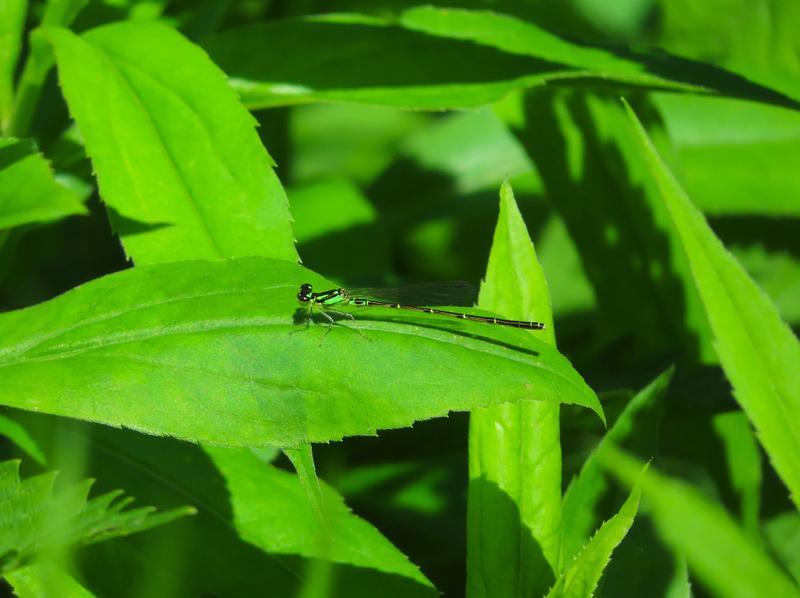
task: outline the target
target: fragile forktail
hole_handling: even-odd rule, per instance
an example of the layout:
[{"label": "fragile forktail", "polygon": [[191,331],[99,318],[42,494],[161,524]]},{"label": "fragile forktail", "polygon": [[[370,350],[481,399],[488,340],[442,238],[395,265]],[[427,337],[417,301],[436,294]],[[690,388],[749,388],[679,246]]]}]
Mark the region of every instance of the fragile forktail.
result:
[{"label": "fragile forktail", "polygon": [[453,317],[466,320],[532,330],[543,330],[546,324],[540,322],[515,320],[470,314],[462,312],[439,309],[429,306],[438,305],[471,305],[475,295],[474,288],[468,283],[460,281],[437,283],[426,283],[394,288],[343,289],[339,288],[314,293],[311,283],[302,284],[297,295],[298,302],[308,307],[308,315],[307,326],[310,321],[313,309],[317,309],[332,325],[334,320],[329,313],[342,314],[352,319],[352,315],[346,312],[339,312],[331,308],[348,305],[359,307],[384,307]]}]

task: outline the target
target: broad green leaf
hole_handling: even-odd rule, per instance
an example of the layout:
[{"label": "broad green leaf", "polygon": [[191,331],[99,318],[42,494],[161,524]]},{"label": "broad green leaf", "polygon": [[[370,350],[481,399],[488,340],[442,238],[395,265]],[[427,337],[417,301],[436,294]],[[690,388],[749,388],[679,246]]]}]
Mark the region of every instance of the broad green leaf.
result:
[{"label": "broad green leaf", "polygon": [[743,533],[722,508],[685,483],[656,472],[651,468],[640,477],[642,462],[609,445],[601,456],[602,465],[627,485],[639,484],[643,499],[663,538],[673,549],[686,557],[690,568],[715,594],[731,598],[761,596],[798,597],[800,591],[770,559]]},{"label": "broad green leaf", "polygon": [[781,319],[773,304],[720,242],[661,159],[631,109],[627,107],[632,124],[639,136],[641,147],[682,241],[716,341],[715,346],[724,370],[734,389],[735,396],[752,423],[777,472],[789,489],[793,501],[800,506],[800,376],[800,345],[797,338]]},{"label": "broad green leaf", "polygon": [[28,6],[27,0],[6,0],[0,4],[0,135],[6,134],[10,123],[14,94],[14,81],[17,62],[22,47],[25,19]]},{"label": "broad green leaf", "polygon": [[97,176],[101,198],[112,208],[112,222],[123,239],[127,253],[138,264],[160,262],[167,251],[173,260],[258,255],[284,259],[296,259],[285,194],[274,172],[271,159],[259,141],[252,117],[242,108],[223,75],[200,50],[171,29],[159,24],[138,22],[107,25],[79,37],[63,29],[48,29],[47,35],[53,45],[61,84],[71,113],[80,128]]},{"label": "broad green leaf", "polygon": [[700,98],[659,93],[654,100],[664,118],[666,127],[676,147],[679,165],[676,174],[697,206],[707,215],[739,215],[800,216],[800,183],[796,174],[796,166],[800,158],[800,114],[793,111],[747,102],[718,98]]},{"label": "broad green leaf", "polygon": [[19,598],[39,598],[47,596],[57,596],[61,598],[91,598],[95,595],[80,584],[66,572],[53,563],[42,562],[30,565],[6,575],[5,579],[13,588],[15,596]]},{"label": "broad green leaf", "polygon": [[3,531],[0,541],[0,571],[4,574],[24,566],[38,556],[61,547],[86,545],[148,529],[193,512],[193,509],[175,509],[157,514],[152,506],[125,510],[133,499],[119,499],[123,491],[113,491],[87,501],[86,499],[93,482],[89,480],[54,490],[56,473],[47,473],[19,480],[19,461],[7,461],[0,464],[0,527]]},{"label": "broad green leaf", "polygon": [[609,562],[614,551],[624,539],[633,524],[638,509],[641,492],[638,486],[634,486],[629,496],[616,514],[602,525],[583,548],[577,553],[560,576],[548,594],[548,598],[565,597],[583,598],[593,596],[602,575]]},{"label": "broad green leaf", "polygon": [[402,13],[399,26],[379,19],[353,15],[339,15],[268,22],[231,30],[209,38],[204,43],[214,61],[228,74],[247,105],[252,108],[323,101],[349,101],[428,110],[474,107],[497,101],[511,91],[556,81],[564,85],[603,81],[606,85],[656,87],[700,93],[724,93],[792,105],[786,98],[718,69],[673,58],[657,59],[567,42],[532,24],[512,17],[488,12],[422,7]]},{"label": "broad green leaf", "polygon": [[[543,594],[554,578],[558,562],[561,519],[561,464],[559,410],[558,404],[521,402],[476,410],[471,413],[469,447],[468,550],[467,590],[468,596],[526,596]],[[515,319],[535,319],[545,322],[546,330],[536,334],[547,344],[556,346],[549,289],[524,222],[516,204],[511,186],[506,181],[500,189],[500,211],[485,279],[481,286],[479,305]]]},{"label": "broad green leaf", "polygon": [[[324,529],[297,476],[266,463],[249,449],[224,449],[207,447],[101,426],[83,426],[76,434],[88,443],[91,473],[105,489],[123,485],[146,503],[167,506],[189,504],[197,508],[197,515],[137,536],[100,544],[79,554],[78,570],[87,587],[101,596],[137,597],[173,595],[255,596],[267,589],[275,596],[293,596],[308,576],[311,563],[319,559],[332,565],[334,595],[368,598],[379,594],[387,597],[436,596],[437,592],[413,564],[368,522],[354,515],[331,488],[322,483],[322,493],[330,526]],[[64,419],[20,413],[20,421],[45,443],[49,459],[64,459],[51,439],[64,435]]]},{"label": "broad green leaf", "polygon": [[300,283],[309,282],[321,289],[331,284],[294,263],[258,258],[211,262],[186,262],[128,270],[93,281],[54,300],[22,311],[0,314],[0,396],[6,405],[229,446],[294,445],[309,441],[328,441],[348,435],[374,433],[377,429],[408,426],[415,421],[502,402],[530,399],[581,404],[603,414],[596,397],[562,355],[526,332],[424,314],[415,315],[377,308],[359,312],[358,322],[304,327],[305,315],[295,299]]},{"label": "broad green leaf", "polygon": [[[403,576],[403,583],[383,582],[383,591],[404,587],[410,595],[430,596],[436,593],[429,581],[387,540],[372,526],[352,513],[337,494],[314,478],[307,482],[318,484],[319,498],[322,502],[327,528],[319,522],[318,505],[314,505],[307,499],[308,493],[299,477],[262,464],[256,467],[256,457],[249,452],[231,449],[205,448],[206,452],[225,477],[232,498],[237,527],[241,538],[271,553],[292,553],[315,557],[335,564],[366,568],[378,573],[366,574],[362,579],[364,587],[357,590],[355,584],[344,594],[334,592],[334,595],[353,595],[357,592],[366,594],[379,591],[381,573]],[[358,578],[358,572],[343,575],[345,588]],[[263,499],[264,488],[274,488],[268,500]],[[370,590],[370,577],[374,577],[378,584]]]},{"label": "broad green leaf", "polygon": [[561,570],[565,569],[589,540],[591,535],[598,527],[606,514],[601,511],[601,502],[609,493],[609,485],[600,463],[600,457],[605,447],[611,443],[619,445],[645,445],[636,447],[647,457],[653,458],[657,442],[657,433],[663,397],[672,377],[672,368],[660,375],[631,399],[595,449],[584,463],[578,476],[572,480],[563,498],[563,513]]},{"label": "broad green leaf", "polygon": [[[709,331],[679,238],[674,233],[669,215],[650,179],[635,136],[627,125],[627,116],[616,97],[563,90],[542,90],[526,95],[512,126],[533,159],[541,176],[549,199],[561,215],[578,250],[598,301],[601,332],[608,336],[631,336],[645,352],[687,351],[709,361],[713,360]],[[639,104],[648,117],[648,124],[661,133],[657,114],[645,98]],[[668,145],[662,133],[658,138]]]},{"label": "broad green leaf", "polygon": [[48,163],[38,151],[31,140],[19,140],[11,138],[0,138],[0,229],[57,220],[70,215],[86,213],[86,209],[74,193],[56,182]]}]

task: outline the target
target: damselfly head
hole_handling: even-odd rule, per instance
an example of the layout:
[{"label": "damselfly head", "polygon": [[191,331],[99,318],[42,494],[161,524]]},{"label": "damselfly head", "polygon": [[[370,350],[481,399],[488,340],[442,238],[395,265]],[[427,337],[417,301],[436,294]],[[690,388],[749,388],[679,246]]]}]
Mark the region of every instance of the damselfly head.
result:
[{"label": "damselfly head", "polygon": [[300,303],[307,303],[311,300],[313,293],[313,289],[311,284],[307,283],[303,283],[300,287],[300,289],[297,295],[297,298]]}]

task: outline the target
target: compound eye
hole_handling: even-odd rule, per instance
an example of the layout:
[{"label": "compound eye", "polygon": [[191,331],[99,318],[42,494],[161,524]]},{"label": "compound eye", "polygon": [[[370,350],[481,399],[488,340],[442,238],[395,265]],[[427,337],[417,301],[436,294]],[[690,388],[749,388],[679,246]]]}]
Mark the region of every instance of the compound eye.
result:
[{"label": "compound eye", "polygon": [[300,302],[305,303],[309,302],[313,294],[312,291],[312,285],[308,283],[303,283],[300,288],[298,295],[297,293],[297,298]]}]

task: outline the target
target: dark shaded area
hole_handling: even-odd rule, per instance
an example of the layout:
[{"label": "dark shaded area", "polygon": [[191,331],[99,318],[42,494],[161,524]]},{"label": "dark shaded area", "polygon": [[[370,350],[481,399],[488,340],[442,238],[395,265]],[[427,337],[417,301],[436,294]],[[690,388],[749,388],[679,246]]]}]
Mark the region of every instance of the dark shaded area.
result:
[{"label": "dark shaded area", "polygon": [[[679,350],[688,351],[689,361],[697,351],[692,334],[686,327],[684,292],[681,283],[672,270],[671,253],[666,234],[656,222],[655,206],[635,176],[617,141],[601,128],[597,119],[621,110],[618,99],[571,92],[552,92],[545,90],[528,94],[525,104],[526,128],[514,131],[536,164],[553,205],[559,211],[580,253],[586,273],[593,285],[601,314],[600,324],[609,336],[626,335],[634,339],[632,350],[669,354]],[[659,117],[646,102],[640,101],[635,106],[646,122]]]},{"label": "dark shaded area", "polygon": [[709,224],[727,247],[736,246],[761,246],[772,252],[785,252],[800,260],[800,219],[788,217],[774,217],[751,215],[753,216],[737,216],[715,217],[709,219]]},{"label": "dark shaded area", "polygon": [[355,226],[328,234],[315,239],[297,244],[304,265],[319,272],[325,273],[326,277],[340,281],[346,281],[349,287],[373,284],[379,285],[393,268],[390,245],[391,241],[380,223]]},{"label": "dark shaded area", "polygon": [[[495,189],[467,194],[459,193],[453,180],[445,173],[429,170],[409,158],[402,158],[394,163],[375,180],[366,191],[378,211],[380,220],[396,243],[394,249],[394,266],[411,279],[463,279],[477,285],[483,277],[498,215],[498,195]],[[532,238],[536,238],[550,213],[548,207],[536,197],[517,192],[516,198]],[[443,223],[448,229],[446,238],[437,246],[414,240],[414,234],[430,223]]]},{"label": "dark shaded area", "polygon": [[[481,534],[481,547],[487,560],[486,569],[482,570],[480,563],[472,563],[478,568],[476,579],[487,591],[488,596],[503,595],[544,596],[555,581],[555,575],[546,560],[542,549],[530,530],[522,521],[519,509],[515,501],[499,485],[483,477],[469,481],[468,524],[477,534]],[[499,564],[506,575],[495,575]],[[507,591],[514,587],[513,595]],[[492,533],[483,535],[487,530]]]},{"label": "dark shaded area", "polygon": [[149,232],[172,226],[170,223],[149,223],[130,218],[122,214],[109,204],[104,204],[106,210],[114,233],[120,236],[131,236],[142,233]]},{"label": "dark shaded area", "polygon": [[[153,505],[165,509],[187,505],[195,506],[199,513],[136,535],[91,546],[76,554],[79,579],[99,595],[132,596],[152,595],[148,588],[161,591],[169,587],[178,596],[212,595],[217,596],[296,595],[313,560],[296,554],[268,553],[239,537],[234,526],[235,518],[226,481],[205,452],[198,445],[52,417],[12,411],[13,415],[40,441],[53,468],[62,470],[62,477],[81,479],[88,476],[97,478],[93,495],[124,487],[126,493],[136,497],[138,505]],[[336,596],[373,596],[377,593],[388,596],[432,596],[431,590],[401,576],[344,564],[333,564],[331,571]],[[66,446],[85,447],[87,459],[84,466],[75,471],[75,456],[60,452]]]},{"label": "dark shaded area", "polygon": [[35,154],[37,150],[32,140],[27,139],[10,142],[6,145],[0,146],[0,169],[4,169],[32,154]]},{"label": "dark shaded area", "polygon": [[[405,554],[413,555],[413,560],[445,596],[464,596],[466,575],[466,534],[467,464],[466,446],[468,423],[468,413],[453,413],[449,417],[414,423],[413,428],[380,431],[376,437],[352,437],[341,443],[315,446],[315,457],[320,475],[337,487],[337,480],[360,468],[377,464],[416,463],[419,468],[389,478],[351,495],[342,488],[345,500],[356,512],[370,521]],[[397,496],[432,472],[438,472],[430,489],[443,504],[433,514],[398,503]]]},{"label": "dark shaded area", "polygon": [[[222,33],[204,40],[204,46],[214,60],[229,76],[253,81],[289,84],[316,90],[340,90],[354,88],[411,87],[431,85],[486,83],[505,81],[528,75],[573,69],[564,65],[533,57],[510,54],[493,48],[459,40],[437,37],[394,26],[379,26],[351,23],[287,20],[261,23]],[[420,60],[421,55],[431,57],[429,61]]]},{"label": "dark shaded area", "polygon": [[129,267],[118,238],[110,230],[105,207],[94,198],[86,204],[90,212],[88,216],[74,217],[46,226],[14,229],[10,233],[11,237],[0,255],[0,311],[25,307],[51,298],[94,278]]},{"label": "dark shaded area", "polygon": [[596,596],[611,598],[619,597],[658,596],[667,596],[671,585],[675,584],[675,578],[682,565],[671,550],[663,545],[651,519],[640,512],[622,543],[617,547],[598,588]]},{"label": "dark shaded area", "polygon": [[[560,76],[555,85],[582,86],[619,91],[621,83],[632,88],[673,89],[677,86],[693,87],[690,93],[710,93],[751,99],[794,109],[800,107],[799,102],[779,92],[752,82],[742,76],[711,65],[653,50],[642,52],[619,46],[591,44],[575,39],[564,39],[579,48],[592,48],[604,51],[631,64],[612,67],[583,64],[573,66],[542,57],[504,52],[493,47],[455,38],[430,35],[401,27],[350,22],[331,22],[287,19],[260,23],[222,32],[204,40],[204,45],[215,62],[230,76],[254,82],[297,86],[301,92],[414,87],[500,82],[509,82],[524,76],[576,73],[576,82]],[[633,81],[648,75],[651,81]]]}]

